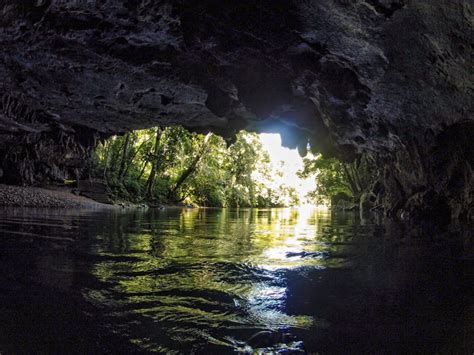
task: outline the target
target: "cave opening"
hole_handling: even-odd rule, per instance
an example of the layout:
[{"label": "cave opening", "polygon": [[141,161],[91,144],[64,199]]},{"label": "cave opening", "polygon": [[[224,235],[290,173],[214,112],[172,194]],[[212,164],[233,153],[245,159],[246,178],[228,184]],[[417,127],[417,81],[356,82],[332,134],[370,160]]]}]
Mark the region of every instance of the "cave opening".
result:
[{"label": "cave opening", "polygon": [[[366,158],[359,158],[352,162],[344,162],[335,158],[327,158],[319,153],[313,153],[308,141],[304,147],[300,142],[298,149],[291,149],[282,145],[282,139],[279,133],[255,133],[240,131],[231,142],[227,142],[221,137],[211,133],[203,134],[193,133],[179,126],[171,126],[132,131],[120,136],[113,136],[100,142],[91,155],[86,168],[77,177],[64,180],[67,185],[75,185],[77,193],[93,198],[100,196],[100,200],[115,203],[149,203],[157,206],[176,203],[194,206],[219,207],[286,207],[304,205],[325,205],[344,210],[381,210],[382,204],[375,185],[379,184],[374,163]],[[286,143],[291,144],[291,138],[286,137]]]},{"label": "cave opening", "polygon": [[[231,142],[226,142],[223,138],[212,133],[203,134],[193,133],[179,126],[171,126],[132,131],[120,136],[114,136],[102,141],[93,152],[87,167],[82,173],[78,185],[78,192],[90,197],[95,197],[80,189],[89,182],[97,185],[100,181],[105,186],[110,200],[133,203],[150,203],[155,205],[178,204],[212,207],[284,207],[323,203],[328,204],[334,193],[325,190],[342,188],[346,181],[337,181],[342,186],[325,187],[320,194],[316,194],[316,187],[326,183],[318,184],[317,179],[318,170],[311,166],[311,162],[322,157],[309,154],[303,159],[298,150],[283,147],[280,135],[264,133],[258,134],[245,131],[240,131]],[[328,174],[340,174],[335,167]],[[68,180],[69,185],[75,183]]]},{"label": "cave opening", "polygon": [[473,260],[474,220],[474,135],[472,49],[472,6],[465,0],[185,0],[161,1],[139,0],[0,0],[0,311],[0,353],[191,353],[195,354],[270,353],[397,353],[471,354],[474,350]]}]

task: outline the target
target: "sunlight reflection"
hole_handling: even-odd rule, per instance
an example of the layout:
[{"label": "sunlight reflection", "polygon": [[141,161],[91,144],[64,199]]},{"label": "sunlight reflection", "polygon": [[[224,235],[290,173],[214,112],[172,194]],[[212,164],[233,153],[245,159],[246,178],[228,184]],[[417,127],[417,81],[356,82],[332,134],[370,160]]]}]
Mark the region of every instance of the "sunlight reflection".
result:
[{"label": "sunlight reflection", "polygon": [[268,270],[277,270],[282,268],[291,269],[310,264],[322,268],[321,261],[323,255],[322,250],[307,250],[308,240],[313,240],[316,236],[316,231],[318,227],[316,217],[318,210],[314,208],[301,207],[299,208],[273,209],[272,212],[276,215],[271,224],[265,225],[261,225],[256,231],[256,236],[264,234],[273,236],[271,242],[263,249],[260,257],[261,263],[257,264],[262,268]]},{"label": "sunlight reflection", "polygon": [[270,287],[267,285],[263,284],[255,286],[248,297],[249,307],[249,312],[258,322],[262,322],[269,328],[278,329],[282,327],[288,327],[309,328],[313,322],[312,317],[300,316],[291,316],[284,313],[283,311],[286,298],[286,287]]},{"label": "sunlight reflection", "polygon": [[[143,226],[147,233],[140,232],[140,228],[121,229],[100,235],[100,246],[98,250],[104,259],[96,264],[94,273],[100,281],[115,284],[114,289],[100,294],[89,293],[89,299],[117,307],[123,307],[151,322],[176,323],[183,322],[209,328],[242,326],[281,330],[291,328],[310,328],[314,322],[312,317],[303,314],[295,315],[287,313],[288,273],[300,268],[325,268],[326,245],[316,242],[322,232],[323,226],[319,224],[321,213],[327,218],[327,211],[306,206],[298,208],[264,209],[198,209],[163,212],[160,218],[152,218]],[[110,298],[113,292],[120,294],[120,299]],[[123,253],[125,259],[116,258]],[[181,339],[180,332],[174,334]]]}]

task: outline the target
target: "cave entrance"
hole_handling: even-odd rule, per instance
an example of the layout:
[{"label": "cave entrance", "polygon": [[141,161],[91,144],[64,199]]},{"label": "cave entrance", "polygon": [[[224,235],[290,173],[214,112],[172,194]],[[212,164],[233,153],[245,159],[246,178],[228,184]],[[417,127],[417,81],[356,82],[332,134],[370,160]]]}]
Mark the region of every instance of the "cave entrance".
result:
[{"label": "cave entrance", "polygon": [[345,163],[334,158],[328,158],[309,152],[309,146],[304,148],[306,155],[302,157],[301,148],[287,148],[278,133],[259,133],[239,131],[231,143],[215,133],[200,134],[191,132],[180,126],[170,126],[135,130],[119,136],[113,136],[103,141],[96,147],[82,181],[103,181],[109,189],[109,193],[114,201],[147,202],[153,205],[178,204],[218,207],[285,207],[305,205],[325,205],[334,204],[342,208],[357,208],[362,199],[373,207],[373,196],[362,197],[372,181],[364,163],[358,160],[352,163]]},{"label": "cave entrance", "polygon": [[238,133],[232,143],[227,142],[221,137],[212,133],[203,134],[193,133],[179,126],[169,126],[131,131],[123,135],[113,136],[103,141],[96,147],[88,168],[80,181],[87,180],[104,181],[109,188],[113,199],[124,200],[133,202],[146,201],[158,204],[182,203],[188,205],[220,207],[283,207],[313,204],[310,193],[316,189],[316,179],[308,174],[303,174],[305,162],[296,149],[290,149],[282,146],[281,135],[264,133],[260,134],[243,131]]}]

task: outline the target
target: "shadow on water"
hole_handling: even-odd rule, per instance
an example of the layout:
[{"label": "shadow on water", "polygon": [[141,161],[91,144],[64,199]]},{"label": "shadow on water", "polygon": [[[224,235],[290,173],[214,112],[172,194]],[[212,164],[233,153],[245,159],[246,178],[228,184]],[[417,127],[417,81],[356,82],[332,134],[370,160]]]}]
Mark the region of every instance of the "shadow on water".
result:
[{"label": "shadow on water", "polygon": [[433,230],[429,225],[415,228],[381,220],[376,217],[309,209],[219,209],[147,211],[71,211],[20,209],[0,209],[0,353],[32,352],[103,353],[173,352],[224,353],[261,351],[340,353],[420,352],[427,353],[468,353],[473,350],[474,299],[473,290],[473,230],[453,227],[443,231]]}]

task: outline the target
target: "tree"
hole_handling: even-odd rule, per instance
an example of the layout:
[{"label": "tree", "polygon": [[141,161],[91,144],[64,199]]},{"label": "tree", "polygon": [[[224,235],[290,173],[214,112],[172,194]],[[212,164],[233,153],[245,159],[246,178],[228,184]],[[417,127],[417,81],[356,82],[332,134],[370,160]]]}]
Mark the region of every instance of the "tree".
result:
[{"label": "tree", "polygon": [[301,178],[307,178],[312,176],[315,178],[317,187],[308,195],[319,204],[339,194],[344,194],[352,198],[355,203],[358,203],[362,194],[368,190],[374,182],[376,178],[372,173],[373,169],[373,160],[367,156],[358,157],[353,163],[345,163],[333,158],[325,158],[320,154],[303,159],[304,167],[298,174]]},{"label": "tree", "polygon": [[212,135],[212,133],[208,133],[205,138],[199,150],[195,155],[192,161],[188,167],[183,171],[177,180],[173,188],[171,189],[169,197],[175,196],[177,191],[186,180],[188,179],[190,175],[194,173],[199,163],[204,155],[207,154],[209,145],[210,138]]},{"label": "tree", "polygon": [[[155,141],[153,150],[153,154],[150,159],[147,159],[147,161],[152,161],[152,168],[146,183],[146,196],[149,200],[153,195],[153,189],[155,184],[156,176],[160,162],[160,142],[162,133],[162,129],[158,126],[156,128]],[[144,167],[146,167],[146,163]]]},{"label": "tree", "polygon": [[273,171],[268,153],[264,149],[256,133],[241,132],[237,134],[235,142],[228,147],[223,138],[210,133],[205,135],[190,132],[179,126],[163,128],[159,127],[131,132],[124,136],[115,136],[106,140],[96,149],[94,159],[96,176],[106,179],[116,198],[135,201],[145,200],[150,201],[173,202],[181,201],[209,206],[278,206],[296,203],[297,198],[295,191],[285,185],[277,186],[273,178],[277,172]]},{"label": "tree", "polygon": [[122,150],[122,154],[120,167],[118,173],[118,178],[122,183],[126,169],[128,156],[129,150],[131,133],[127,133],[125,136],[125,139]]}]

